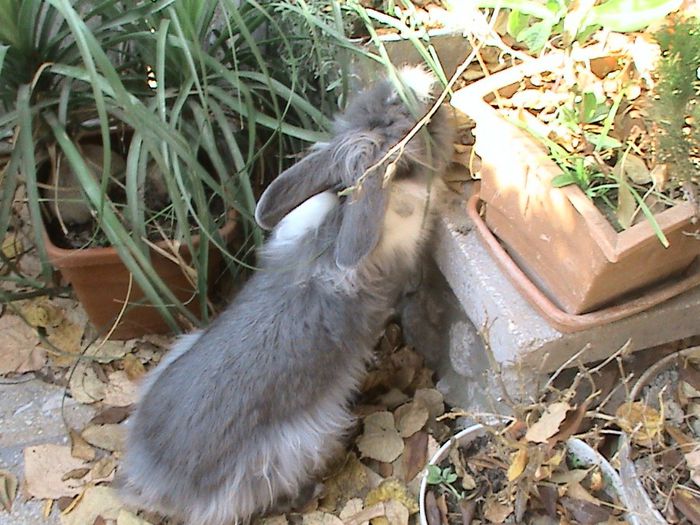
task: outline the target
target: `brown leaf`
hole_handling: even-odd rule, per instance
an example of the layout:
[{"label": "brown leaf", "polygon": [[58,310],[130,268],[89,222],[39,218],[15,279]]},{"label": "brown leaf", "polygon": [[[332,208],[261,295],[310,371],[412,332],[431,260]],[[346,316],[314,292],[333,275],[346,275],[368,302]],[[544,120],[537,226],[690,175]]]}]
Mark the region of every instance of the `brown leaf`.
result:
[{"label": "brown leaf", "polygon": [[627,402],[618,407],[616,414],[616,422],[620,428],[629,434],[633,442],[641,446],[649,447],[658,442],[660,438],[663,427],[663,421],[658,411],[648,406],[642,402]]},{"label": "brown leaf", "polygon": [[574,410],[568,413],[566,417],[559,427],[559,431],[547,441],[552,446],[557,443],[565,441],[578,432],[584,419],[590,403],[590,399],[587,399]]},{"label": "brown leaf", "polygon": [[118,407],[131,406],[137,401],[138,387],[135,382],[131,381],[128,377],[125,371],[115,371],[108,374],[109,381],[105,389],[105,395],[103,401],[104,404]]},{"label": "brown leaf", "polygon": [[432,388],[422,388],[415,391],[414,398],[415,402],[423,404],[428,410],[430,420],[435,419],[444,413],[445,409],[443,394],[437,390]]},{"label": "brown leaf", "polygon": [[17,477],[12,473],[6,470],[0,470],[0,510],[11,511],[12,505],[17,493],[18,483]]},{"label": "brown leaf", "polygon": [[523,447],[511,454],[511,462],[509,467],[507,471],[507,477],[508,481],[513,481],[519,477],[523,473],[528,462],[528,449]]},{"label": "brown leaf", "polygon": [[549,516],[553,518],[557,516],[556,506],[559,496],[558,491],[554,486],[542,484],[538,486],[538,490],[539,498],[542,503],[544,508]]},{"label": "brown leaf", "polygon": [[63,480],[63,475],[67,472],[86,467],[87,463],[71,456],[70,447],[49,444],[24,448],[25,474],[25,480],[28,493],[35,498],[44,499],[56,499],[63,496],[73,496],[79,493],[83,484],[81,481],[72,479]]},{"label": "brown leaf", "polygon": [[395,500],[391,500],[384,503],[385,515],[389,525],[408,525],[409,519],[409,510],[401,503]]},{"label": "brown leaf", "polygon": [[612,513],[607,509],[586,501],[565,496],[560,499],[562,504],[580,525],[594,525],[607,522]]},{"label": "brown leaf", "polygon": [[83,494],[81,500],[75,505],[71,511],[66,514],[61,514],[60,519],[62,525],[84,525],[94,523],[96,519],[101,517],[105,520],[116,520],[123,505],[115,490],[111,488],[102,486],[96,486],[92,487],[88,487]]},{"label": "brown leaf", "polygon": [[116,468],[117,464],[116,459],[112,456],[105,456],[95,463],[90,470],[90,481],[95,482],[110,480],[112,474]]},{"label": "brown leaf", "polygon": [[86,467],[78,468],[67,472],[62,476],[61,481],[65,481],[69,479],[80,479],[84,477],[89,471],[90,473],[90,468]]},{"label": "brown leaf", "polygon": [[39,340],[35,329],[28,325],[18,316],[5,314],[0,317],[0,375],[14,372],[21,373],[38,370],[43,367],[46,359],[45,351],[37,347]]},{"label": "brown leaf", "polygon": [[437,502],[435,494],[432,490],[427,490],[425,498],[425,503],[426,509],[425,509],[428,525],[441,525],[441,513],[439,507],[437,506]]},{"label": "brown leaf", "polygon": [[133,410],[134,406],[132,404],[128,406],[120,407],[110,407],[100,412],[90,420],[90,424],[98,425],[105,424],[118,424],[125,420]]},{"label": "brown leaf", "polygon": [[71,454],[73,457],[87,461],[91,461],[95,458],[96,454],[95,450],[87,443],[77,431],[70,429],[69,431],[69,435],[71,443]]},{"label": "brown leaf", "polygon": [[415,499],[409,492],[406,486],[397,479],[387,479],[374,489],[369,492],[365,499],[365,506],[369,507],[379,502],[387,502],[392,500],[400,502],[408,509],[411,515],[418,512],[419,508]]},{"label": "brown leaf", "polygon": [[679,367],[679,376],[681,380],[691,385],[696,391],[700,391],[700,372],[690,361],[686,361],[683,367]]},{"label": "brown leaf", "polygon": [[458,503],[462,521],[462,525],[471,525],[475,515],[477,505],[475,500],[460,499]]},{"label": "brown leaf", "polygon": [[494,496],[486,501],[483,507],[483,514],[484,518],[493,523],[501,524],[513,513],[514,509],[513,505],[509,503],[500,503]]},{"label": "brown leaf", "polygon": [[570,407],[569,403],[563,402],[556,402],[548,406],[545,411],[537,422],[529,428],[525,435],[525,439],[532,442],[544,443],[555,434],[557,433],[562,422],[563,422]]},{"label": "brown leaf", "polygon": [[441,521],[442,525],[448,525],[448,511],[446,499],[446,495],[443,493],[437,499],[437,506],[440,511]]},{"label": "brown leaf", "polygon": [[84,429],[81,435],[89,444],[102,449],[110,451],[117,451],[122,450],[125,438],[125,429],[123,426],[114,424],[106,424],[104,425],[90,425]]},{"label": "brown leaf", "polygon": [[123,362],[124,370],[128,378],[132,381],[137,381],[141,379],[146,373],[144,365],[141,362],[136,356],[130,353],[124,357]]},{"label": "brown leaf", "polygon": [[694,525],[700,525],[700,499],[691,492],[684,489],[679,489],[674,492],[672,499],[674,505],[679,512]]},{"label": "brown leaf", "polygon": [[403,405],[396,409],[394,415],[396,422],[396,427],[401,437],[406,438],[411,436],[422,429],[428,420],[429,412],[427,408],[420,402],[414,401]]},{"label": "brown leaf", "polygon": [[141,518],[129,511],[125,509],[121,509],[117,517],[116,521],[116,525],[151,525],[149,522]]},{"label": "brown leaf", "polygon": [[304,515],[303,514],[302,525],[343,525],[343,522],[337,517],[331,514],[319,511],[315,511]]},{"label": "brown leaf", "polygon": [[403,451],[404,447],[404,443],[395,427],[393,415],[389,412],[378,412],[367,416],[364,420],[364,432],[357,442],[357,446],[364,458],[365,457],[385,462],[393,462]]},{"label": "brown leaf", "polygon": [[70,380],[69,385],[72,397],[80,403],[89,404],[102,400],[105,394],[106,384],[100,381],[95,370],[88,361],[79,361]]},{"label": "brown leaf", "polygon": [[404,481],[409,482],[415,478],[422,470],[425,466],[427,461],[428,441],[428,433],[421,431],[416,433],[412,436],[405,440],[404,452],[402,456]]},{"label": "brown leaf", "polygon": [[78,358],[81,352],[81,343],[85,327],[72,323],[67,319],[63,319],[63,321],[57,326],[48,330],[47,335],[47,339],[57,350],[52,348],[48,348],[52,363],[56,366],[63,367],[72,365]]}]

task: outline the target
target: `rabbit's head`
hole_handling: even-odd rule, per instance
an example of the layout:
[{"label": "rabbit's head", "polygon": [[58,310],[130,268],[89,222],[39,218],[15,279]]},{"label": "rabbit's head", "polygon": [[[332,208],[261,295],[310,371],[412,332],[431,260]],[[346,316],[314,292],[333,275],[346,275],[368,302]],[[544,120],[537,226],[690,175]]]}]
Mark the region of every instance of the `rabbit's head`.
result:
[{"label": "rabbit's head", "polygon": [[[376,248],[389,222],[386,218],[391,192],[398,186],[410,188],[415,197],[424,200],[431,195],[430,188],[436,176],[444,170],[452,151],[452,124],[444,109],[438,110],[424,128],[415,132],[414,128],[434,103],[434,77],[421,68],[405,67],[398,74],[404,87],[403,97],[391,81],[383,80],[358,95],[349,105],[345,113],[336,119],[333,136],[329,142],[316,144],[305,157],[275,179],[263,194],[256,210],[256,221],[264,229],[272,229],[292,210],[314,195],[329,190],[345,195],[341,223],[335,246],[336,263],[342,267],[354,267]],[[413,137],[391,154],[391,149],[414,132]]]}]

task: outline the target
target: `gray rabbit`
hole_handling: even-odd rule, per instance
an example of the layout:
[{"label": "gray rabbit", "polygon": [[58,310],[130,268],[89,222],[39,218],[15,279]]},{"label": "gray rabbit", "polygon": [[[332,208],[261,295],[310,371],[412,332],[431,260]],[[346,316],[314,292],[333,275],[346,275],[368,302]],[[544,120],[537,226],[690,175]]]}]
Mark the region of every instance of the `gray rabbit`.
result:
[{"label": "gray rabbit", "polygon": [[[391,82],[383,79],[359,95],[336,121],[332,140],[315,145],[305,158],[280,175],[264,193],[256,209],[256,220],[264,229],[275,229],[260,254],[261,266],[231,304],[206,330],[182,337],[144,383],[140,404],[131,418],[122,474],[126,500],[195,525],[225,525],[241,523],[294,499],[307,488],[341,446],[344,435],[354,422],[348,406],[362,379],[367,362],[409,274],[415,270],[443,185],[439,176],[451,157],[453,129],[445,109],[438,110],[427,127],[376,169],[368,170],[410,131],[433,104],[434,78],[420,68],[403,68],[399,74],[408,89],[402,98]],[[384,183],[387,166],[393,162],[390,181]],[[404,101],[413,101],[412,112]]]}]

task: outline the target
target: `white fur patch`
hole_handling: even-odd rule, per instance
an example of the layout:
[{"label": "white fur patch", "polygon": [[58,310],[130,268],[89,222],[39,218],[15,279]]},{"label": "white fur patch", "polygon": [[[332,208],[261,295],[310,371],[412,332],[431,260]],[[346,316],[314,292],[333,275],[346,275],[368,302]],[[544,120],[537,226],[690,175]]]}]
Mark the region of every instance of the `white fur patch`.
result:
[{"label": "white fur patch", "polygon": [[435,76],[420,66],[407,66],[402,68],[399,72],[402,81],[406,86],[410,87],[419,99],[423,102],[429,101],[432,97],[432,93],[433,87],[436,81]]},{"label": "white fur patch", "polygon": [[275,229],[270,242],[275,245],[292,243],[310,231],[317,229],[321,224],[329,212],[339,204],[339,200],[336,194],[330,191],[326,191],[318,194],[308,199],[285,216]]}]

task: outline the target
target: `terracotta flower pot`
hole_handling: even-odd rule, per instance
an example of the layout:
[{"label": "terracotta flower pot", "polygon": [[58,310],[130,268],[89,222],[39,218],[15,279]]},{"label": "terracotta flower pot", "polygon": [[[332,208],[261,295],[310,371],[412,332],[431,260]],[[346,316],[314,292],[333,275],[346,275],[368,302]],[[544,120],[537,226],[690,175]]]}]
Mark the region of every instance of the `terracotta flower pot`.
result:
[{"label": "terracotta flower pot", "polygon": [[[145,296],[140,287],[134,281],[129,295],[130,272],[121,260],[115,247],[104,247],[81,249],[64,249],[55,245],[46,232],[44,236],[50,262],[72,286],[78,299],[85,309],[92,324],[105,335],[117,319],[128,296],[129,305],[109,338],[118,340],[129,339],[152,333],[160,334],[171,332],[170,328],[156,308],[149,304],[144,304]],[[200,311],[200,301],[193,286],[179,265],[163,255],[151,249],[150,256],[153,267],[160,277],[170,288],[176,297],[185,304],[192,313],[198,316]],[[212,247],[209,254],[209,272],[213,277],[221,266],[221,253]],[[218,231],[225,242],[231,239],[236,223],[233,217]],[[179,252],[184,261],[191,262],[191,255],[184,245]],[[168,253],[168,246],[162,241],[155,244]],[[194,247],[199,244],[199,235],[192,240]]]},{"label": "terracotta flower pot", "polygon": [[481,160],[481,198],[485,203],[485,222],[532,281],[560,308],[570,314],[588,313],[610,305],[626,295],[680,274],[700,255],[700,241],[697,237],[698,226],[693,224],[694,208],[690,203],[678,204],[655,216],[670,244],[667,249],[662,246],[648,221],[642,221],[619,234],[581,189],[574,185],[558,188],[552,187],[551,180],[562,172],[549,157],[544,147],[528,134],[509,122],[484,100],[485,96],[535,73],[557,70],[563,63],[563,56],[552,55],[494,74],[455,93],[451,103],[475,121],[475,151]]}]

